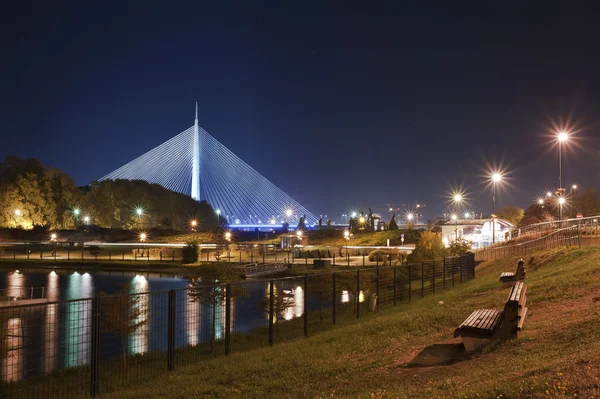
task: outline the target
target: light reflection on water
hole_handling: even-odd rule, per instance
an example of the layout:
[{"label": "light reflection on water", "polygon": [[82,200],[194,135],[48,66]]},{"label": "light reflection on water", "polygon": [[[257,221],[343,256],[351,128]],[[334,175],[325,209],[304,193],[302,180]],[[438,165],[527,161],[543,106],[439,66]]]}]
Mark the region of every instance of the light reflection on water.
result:
[{"label": "light reflection on water", "polygon": [[[3,340],[2,344],[8,349],[2,355],[2,381],[18,380],[66,368],[89,364],[91,353],[92,300],[81,300],[65,303],[52,303],[45,306],[37,306],[35,311],[21,311],[14,314],[22,317],[0,318]],[[139,299],[133,302],[139,311],[133,323],[141,326],[126,339],[127,353],[131,355],[165,350],[166,317],[169,312],[165,294],[143,294],[149,291],[189,288],[191,283],[185,278],[156,278],[137,275],[112,276],[101,273],[13,273],[5,273],[4,286],[16,292],[33,286],[44,287],[49,302],[90,298],[102,291],[109,293],[116,293],[123,283],[129,283],[130,294],[139,294]],[[226,303],[211,305],[195,301],[184,291],[177,291],[181,300],[176,302],[177,308],[176,335],[176,347],[195,346],[209,341],[212,334],[214,321],[215,340],[225,338],[226,318]],[[263,304],[268,303],[268,283],[248,283],[243,296],[239,297],[233,296],[231,303],[231,332],[244,333],[268,325],[268,311]],[[291,281],[275,282],[274,292],[282,298],[277,307],[277,320],[283,321],[303,317],[305,310],[305,292],[301,283]],[[342,304],[354,301],[353,294],[344,290],[339,294]],[[316,296],[309,295],[308,308],[315,310],[322,306],[313,300]],[[119,352],[104,353],[101,349],[101,361],[119,356]],[[361,301],[365,297],[361,291]]]}]

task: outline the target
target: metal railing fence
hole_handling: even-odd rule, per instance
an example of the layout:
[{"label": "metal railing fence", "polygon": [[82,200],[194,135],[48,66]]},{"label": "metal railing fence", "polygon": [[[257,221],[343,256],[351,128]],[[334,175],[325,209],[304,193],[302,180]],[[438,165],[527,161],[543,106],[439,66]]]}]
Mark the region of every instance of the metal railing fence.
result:
[{"label": "metal railing fence", "polygon": [[581,247],[581,234],[584,228],[577,225],[563,228],[550,233],[542,237],[522,242],[515,242],[502,245],[488,247],[475,251],[475,261],[483,261],[493,259],[497,259],[509,256],[526,254],[537,250],[555,248],[564,246],[567,247],[576,246]]},{"label": "metal railing fence", "polygon": [[338,272],[212,285],[203,285],[193,282],[188,288],[114,295],[101,295],[91,298],[0,308],[0,398],[80,398],[113,392],[127,386],[149,380],[160,374],[194,362],[298,339],[359,318],[368,317],[375,312],[449,289],[475,276],[475,261],[473,252],[458,256],[412,264],[363,268]]}]

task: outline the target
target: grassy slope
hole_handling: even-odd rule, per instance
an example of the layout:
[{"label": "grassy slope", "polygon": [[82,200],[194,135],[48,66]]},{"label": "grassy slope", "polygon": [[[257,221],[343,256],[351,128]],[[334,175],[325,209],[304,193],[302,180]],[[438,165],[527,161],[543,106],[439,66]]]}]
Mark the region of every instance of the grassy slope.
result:
[{"label": "grassy slope", "polygon": [[151,382],[110,396],[118,398],[201,397],[357,397],[372,398],[405,397],[429,398],[514,397],[595,397],[600,394],[600,249],[544,251],[525,260],[528,267],[528,316],[523,334],[518,340],[500,343],[450,365],[427,367],[407,367],[407,363],[427,345],[450,342],[454,328],[475,308],[502,307],[509,290],[500,288],[497,278],[499,271],[515,269],[516,258],[486,262],[477,269],[477,279],[453,290],[416,302],[411,306],[389,309],[372,318],[294,342],[199,363],[162,376]]}]

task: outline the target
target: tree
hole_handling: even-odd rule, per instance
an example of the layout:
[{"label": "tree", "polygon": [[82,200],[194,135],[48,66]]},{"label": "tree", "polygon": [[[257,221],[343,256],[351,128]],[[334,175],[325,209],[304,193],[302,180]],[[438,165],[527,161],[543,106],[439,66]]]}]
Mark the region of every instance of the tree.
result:
[{"label": "tree", "polygon": [[187,264],[192,264],[198,262],[199,256],[198,251],[199,247],[197,242],[193,241],[194,242],[189,242],[183,247],[182,252],[182,263]]},{"label": "tree", "polygon": [[443,244],[440,235],[428,230],[426,231],[422,231],[413,251],[408,257],[408,263],[413,262],[427,260],[431,260],[443,258],[448,255],[448,251]]},{"label": "tree", "polygon": [[448,251],[450,256],[455,256],[470,251],[472,248],[473,243],[470,241],[463,239],[458,239],[460,240],[455,240],[451,242],[450,246],[448,247]]},{"label": "tree", "polygon": [[503,206],[497,210],[495,214],[498,218],[506,220],[518,226],[524,216],[524,209],[514,206]]},{"label": "tree", "polygon": [[398,230],[398,226],[395,219],[396,217],[396,215],[394,214],[391,219],[389,223],[389,225],[388,229],[391,230]]},{"label": "tree", "polygon": [[100,293],[101,297],[102,331],[108,334],[112,334],[119,337],[121,344],[124,370],[127,368],[127,363],[126,340],[131,336],[136,334],[147,322],[147,307],[142,304],[142,295],[134,294],[130,294],[130,287],[125,283],[116,295],[108,295],[102,292]]},{"label": "tree", "polygon": [[[274,321],[277,335],[279,332],[279,320],[286,311],[286,310],[295,306],[295,301],[294,296],[291,290],[287,290],[280,287],[274,286],[273,289],[273,305]],[[262,299],[259,303],[259,308],[269,314],[270,312],[270,288],[265,298]]]},{"label": "tree", "polygon": [[[216,342],[216,323],[217,307],[221,307],[225,304],[226,296],[226,291],[225,284],[240,281],[241,279],[240,273],[228,263],[219,263],[215,265],[203,266],[200,272],[201,278],[192,282],[188,294],[192,302],[198,302],[211,307],[212,314],[211,331],[211,351],[214,351]],[[246,295],[241,285],[231,285],[232,291],[230,294],[231,298]]]},{"label": "tree", "polygon": [[577,213],[581,213],[584,217],[589,216],[594,216],[600,214],[600,197],[597,192],[596,188],[592,186],[587,186],[582,188],[581,188],[574,194],[570,200],[573,209],[572,216],[575,217]]}]

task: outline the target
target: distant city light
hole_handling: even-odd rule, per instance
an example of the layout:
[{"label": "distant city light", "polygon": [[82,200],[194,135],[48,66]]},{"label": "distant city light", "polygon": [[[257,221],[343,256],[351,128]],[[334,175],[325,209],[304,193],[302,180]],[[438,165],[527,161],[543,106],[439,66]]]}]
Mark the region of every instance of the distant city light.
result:
[{"label": "distant city light", "polygon": [[220,209],[216,209],[216,213],[219,217],[221,214],[221,210]]},{"label": "distant city light", "polygon": [[270,224],[275,224],[276,222],[276,221],[273,217],[270,221]]},{"label": "distant city light", "polygon": [[297,236],[297,237],[301,239],[303,234],[304,233],[300,230],[298,230],[296,234]]},{"label": "distant city light", "polygon": [[389,212],[392,212],[393,210],[394,209],[390,207],[389,210]]},{"label": "distant city light", "polygon": [[287,209],[286,211],[286,215],[287,217],[291,217],[293,213],[294,212],[290,209]]},{"label": "distant city light", "polygon": [[464,215],[467,220],[470,216],[469,212],[466,212]]},{"label": "distant city light", "polygon": [[352,212],[351,216],[352,218],[356,218],[357,217],[357,213],[356,212]]},{"label": "distant city light", "polygon": [[577,184],[573,184],[572,187],[573,190],[575,190],[579,187],[578,186]]}]

